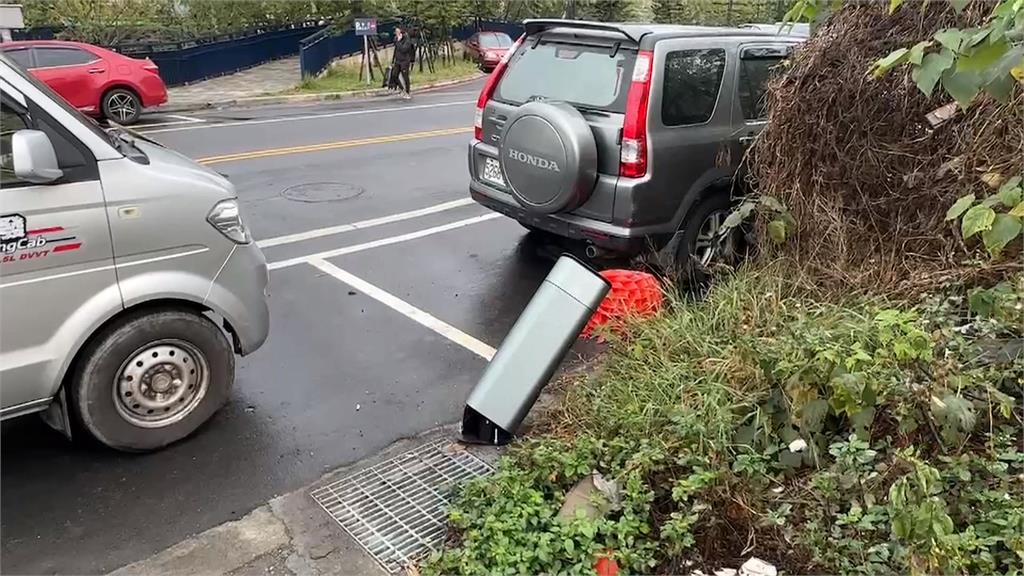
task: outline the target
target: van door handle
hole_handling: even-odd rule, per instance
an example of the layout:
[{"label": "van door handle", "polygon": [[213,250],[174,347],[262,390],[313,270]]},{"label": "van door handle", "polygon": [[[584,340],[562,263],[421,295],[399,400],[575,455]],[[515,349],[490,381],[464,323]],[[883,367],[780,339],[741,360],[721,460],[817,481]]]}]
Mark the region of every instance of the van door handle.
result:
[{"label": "van door handle", "polygon": [[97,74],[105,72],[105,69],[99,68],[91,68],[87,70],[87,73],[92,74]]}]

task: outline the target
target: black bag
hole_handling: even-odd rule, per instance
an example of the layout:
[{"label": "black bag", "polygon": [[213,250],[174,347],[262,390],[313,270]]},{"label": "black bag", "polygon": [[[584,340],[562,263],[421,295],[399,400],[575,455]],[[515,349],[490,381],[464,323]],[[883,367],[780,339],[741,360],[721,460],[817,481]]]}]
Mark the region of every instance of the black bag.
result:
[{"label": "black bag", "polygon": [[382,82],[382,88],[394,89],[393,67],[389,65],[385,68],[383,77]]}]

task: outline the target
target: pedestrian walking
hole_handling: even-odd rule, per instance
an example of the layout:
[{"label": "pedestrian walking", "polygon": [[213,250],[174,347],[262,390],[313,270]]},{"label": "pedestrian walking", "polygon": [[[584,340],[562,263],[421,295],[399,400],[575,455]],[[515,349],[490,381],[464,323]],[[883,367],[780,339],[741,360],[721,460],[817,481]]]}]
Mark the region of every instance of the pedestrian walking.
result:
[{"label": "pedestrian walking", "polygon": [[404,92],[404,98],[409,99],[411,96],[410,69],[415,60],[415,53],[416,47],[412,39],[408,37],[404,30],[400,28],[395,28],[396,40],[394,50],[394,69],[397,77],[401,79],[401,87]]}]

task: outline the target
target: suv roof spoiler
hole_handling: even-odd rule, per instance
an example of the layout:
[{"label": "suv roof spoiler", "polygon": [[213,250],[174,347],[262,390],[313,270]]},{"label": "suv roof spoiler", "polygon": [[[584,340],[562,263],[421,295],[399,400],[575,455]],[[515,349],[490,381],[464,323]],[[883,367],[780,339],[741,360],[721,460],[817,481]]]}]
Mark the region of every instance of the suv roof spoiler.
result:
[{"label": "suv roof spoiler", "polygon": [[623,26],[609,23],[587,21],[556,19],[526,19],[524,23],[525,35],[530,36],[554,28],[572,28],[603,31],[619,33],[635,43],[640,43],[640,37],[635,36]]}]

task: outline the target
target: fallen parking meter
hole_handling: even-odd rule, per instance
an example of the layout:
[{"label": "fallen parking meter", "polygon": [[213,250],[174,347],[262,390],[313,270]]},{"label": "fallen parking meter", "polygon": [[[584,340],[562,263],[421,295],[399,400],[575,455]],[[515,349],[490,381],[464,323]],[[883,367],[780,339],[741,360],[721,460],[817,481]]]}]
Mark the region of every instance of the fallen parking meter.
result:
[{"label": "fallen parking meter", "polygon": [[545,279],[499,348],[466,402],[462,425],[462,439],[467,442],[499,445],[508,443],[571,346],[610,289],[610,284],[591,268],[569,255],[562,255]]}]

